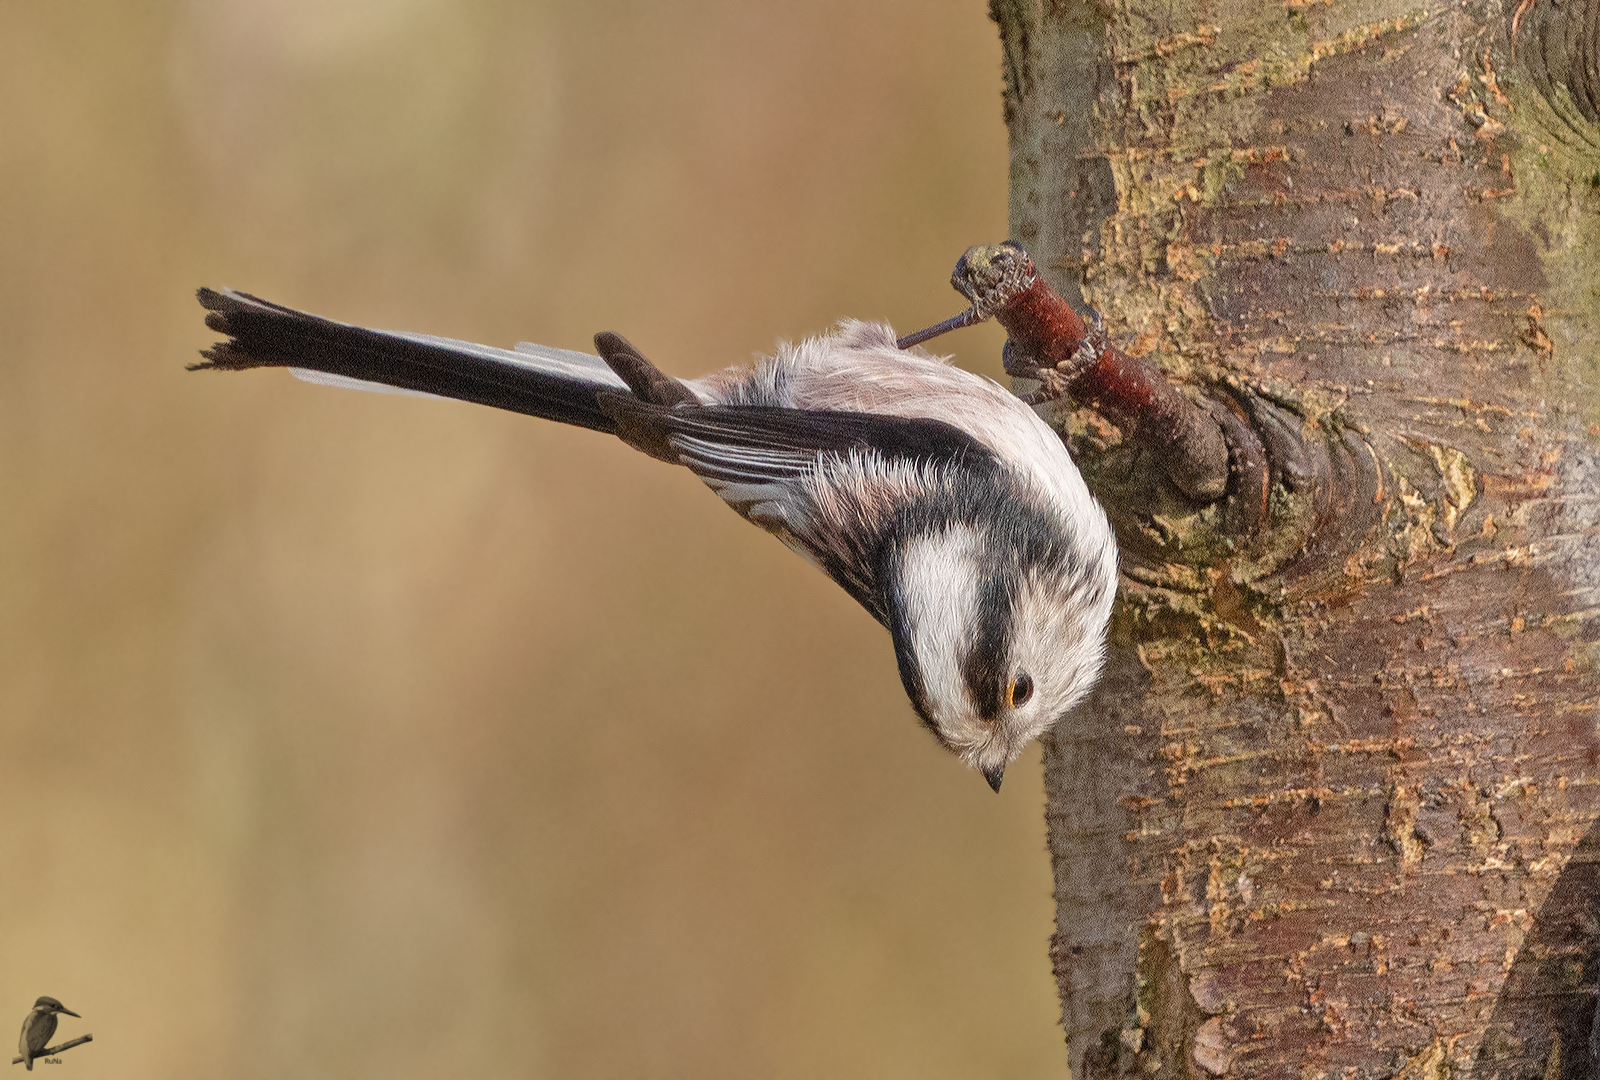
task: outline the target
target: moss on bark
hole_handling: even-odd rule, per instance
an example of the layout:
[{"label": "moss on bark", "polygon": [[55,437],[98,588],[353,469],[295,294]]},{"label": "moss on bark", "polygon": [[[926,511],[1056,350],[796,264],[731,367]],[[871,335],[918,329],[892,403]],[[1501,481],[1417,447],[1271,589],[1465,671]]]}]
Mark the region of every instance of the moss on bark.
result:
[{"label": "moss on bark", "polygon": [[1059,914],[1052,951],[1075,1076],[1589,1076],[1600,965],[1600,888],[1593,879],[1600,832],[1597,640],[1600,636],[1600,133],[1591,85],[1597,0],[1457,5],[1306,0],[1227,7],[1192,1],[994,2],[1006,55],[1005,113],[1011,133],[1012,229],[1062,294],[1097,309],[1124,348],[1150,356],[1197,397],[1227,402],[1272,451],[1261,526],[1243,540],[1221,506],[1189,507],[1092,416],[1057,416],[1120,531],[1127,571],[1106,679],[1047,745],[1048,810]]}]

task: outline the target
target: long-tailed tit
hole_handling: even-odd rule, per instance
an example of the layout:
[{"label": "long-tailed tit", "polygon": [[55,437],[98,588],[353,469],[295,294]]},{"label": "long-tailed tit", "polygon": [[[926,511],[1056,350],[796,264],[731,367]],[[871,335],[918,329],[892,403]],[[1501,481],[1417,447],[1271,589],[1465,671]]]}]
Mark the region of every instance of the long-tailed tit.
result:
[{"label": "long-tailed tit", "polygon": [[775,356],[688,382],[665,375],[618,334],[596,335],[597,356],[524,343],[510,351],[432,336],[371,330],[316,317],[231,290],[201,290],[208,326],[227,336],[195,367],[231,370],[282,365],[308,381],[368,389],[392,389],[475,402],[611,433],[651,456],[688,467],[736,511],[821,567],[891,632],[902,681],[917,714],[939,742],[999,789],[1005,766],[1085,695],[1098,674],[1117,578],[1117,556],[1112,531],[1057,434],[1005,388],[917,349],[901,350],[887,325],[846,320],[831,334],[780,347]]}]

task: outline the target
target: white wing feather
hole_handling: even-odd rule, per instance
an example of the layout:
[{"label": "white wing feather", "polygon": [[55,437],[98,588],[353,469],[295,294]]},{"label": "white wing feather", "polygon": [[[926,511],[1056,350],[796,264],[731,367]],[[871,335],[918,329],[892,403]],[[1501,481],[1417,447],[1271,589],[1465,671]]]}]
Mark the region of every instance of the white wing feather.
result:
[{"label": "white wing feather", "polygon": [[441,396],[421,391],[389,386],[384,384],[301,368],[289,368],[290,373],[296,378],[305,382],[344,389],[440,400],[451,400]]}]

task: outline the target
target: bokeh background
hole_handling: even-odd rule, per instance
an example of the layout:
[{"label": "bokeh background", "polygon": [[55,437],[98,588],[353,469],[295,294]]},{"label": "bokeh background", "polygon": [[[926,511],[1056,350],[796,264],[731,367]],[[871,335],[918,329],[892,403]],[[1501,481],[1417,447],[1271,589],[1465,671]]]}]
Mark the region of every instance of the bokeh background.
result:
[{"label": "bokeh background", "polygon": [[[999,798],[918,730],[899,684],[888,636],[824,577],[724,509],[697,481],[600,436],[475,407],[318,389],[278,373],[186,374],[208,342],[193,288],[227,284],[348,321],[508,345],[523,338],[584,350],[596,329],[622,330],[670,372],[699,375],[855,314],[912,328],[960,308],[945,280],[959,252],[1007,233],[998,39],[980,0],[818,0],[798,5],[640,0],[5,0],[0,10],[0,1027],[49,993],[84,1015],[60,1029],[97,1040],[64,1056],[61,1075],[143,1077],[1032,1077],[1065,1073],[1046,949],[1052,920],[1037,749],[1014,767]],[[946,339],[965,366],[997,376],[1000,333],[990,326]]]}]

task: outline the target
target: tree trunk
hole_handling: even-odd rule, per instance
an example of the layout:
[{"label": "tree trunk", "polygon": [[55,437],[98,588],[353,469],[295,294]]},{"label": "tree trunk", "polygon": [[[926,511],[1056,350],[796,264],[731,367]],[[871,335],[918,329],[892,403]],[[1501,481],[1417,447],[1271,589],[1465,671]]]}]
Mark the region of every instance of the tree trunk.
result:
[{"label": "tree trunk", "polygon": [[[1013,232],[1061,294],[1096,309],[1126,352],[1147,356],[1234,426],[1235,472],[1228,500],[1192,506],[1101,418],[1062,410],[1061,422],[1120,533],[1125,578],[1104,682],[1047,744],[1048,817],[1059,915],[1052,950],[1074,1076],[1585,1077],[1597,1075],[1596,981],[1600,973],[1600,740],[1595,727],[1600,608],[1600,369],[1600,0],[1515,0],[1422,7],[1389,0],[1310,0],[1224,5],[1185,0],[992,0],[1004,45]],[[1251,436],[1267,458],[1259,491],[1240,460]]]}]

